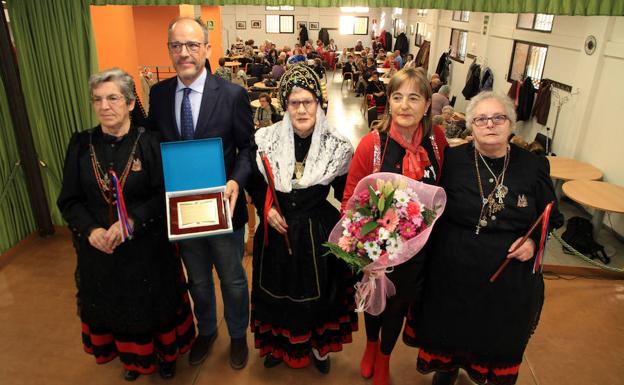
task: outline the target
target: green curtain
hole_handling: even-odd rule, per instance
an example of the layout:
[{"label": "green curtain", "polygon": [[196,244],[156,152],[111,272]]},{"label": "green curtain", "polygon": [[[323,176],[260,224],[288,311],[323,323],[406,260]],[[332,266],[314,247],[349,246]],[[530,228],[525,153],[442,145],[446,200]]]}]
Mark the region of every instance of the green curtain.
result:
[{"label": "green curtain", "polygon": [[91,0],[91,5],[172,5],[183,4],[206,5],[287,5],[317,7],[357,6],[382,7],[392,7],[430,9],[464,10],[469,11],[501,13],[542,13],[560,15],[568,15],[591,16],[599,15],[612,16],[624,16],[624,0],[508,0],[376,0],[246,0]]},{"label": "green curtain", "polygon": [[0,253],[2,253],[20,240],[25,236],[35,230],[36,226],[30,205],[23,169],[19,164],[19,156],[12,121],[9,112],[9,106],[2,79],[0,76]]},{"label": "green curtain", "polygon": [[72,133],[93,126],[95,122],[88,96],[88,76],[97,70],[97,62],[95,44],[93,38],[88,0],[41,1],[37,0],[8,0],[7,5],[18,58],[20,75],[36,150],[42,163],[42,173],[47,196],[54,223],[60,225],[64,222],[55,204],[59,192],[66,147]]}]

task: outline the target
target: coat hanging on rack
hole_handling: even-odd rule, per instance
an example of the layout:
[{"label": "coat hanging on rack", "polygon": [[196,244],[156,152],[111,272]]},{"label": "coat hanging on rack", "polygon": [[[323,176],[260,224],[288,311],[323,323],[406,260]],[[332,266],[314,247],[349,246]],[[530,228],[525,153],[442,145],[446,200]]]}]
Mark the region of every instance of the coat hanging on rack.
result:
[{"label": "coat hanging on rack", "polygon": [[384,44],[385,42],[385,47],[384,47],[387,52],[391,51],[392,47],[392,40],[393,38],[391,33],[387,31],[385,33],[385,37]]},{"label": "coat hanging on rack", "polygon": [[473,97],[479,93],[480,83],[481,66],[474,61],[469,68],[467,76],[466,84],[462,91],[462,93],[467,100],[469,100]]},{"label": "coat hanging on rack", "polygon": [[518,81],[514,81],[508,93],[508,96],[513,99],[516,105],[517,121],[525,121],[530,119],[536,90],[533,85],[532,79],[530,77],[526,77],[523,82]]},{"label": "coat hanging on rack", "polygon": [[494,79],[492,70],[488,67],[486,67],[483,71],[481,78],[480,85],[480,91],[489,91],[493,90],[493,85]]},{"label": "coat hanging on rack", "polygon": [[328,28],[321,28],[318,34],[318,39],[322,41],[325,46],[329,45],[330,41],[329,33],[327,29]]},{"label": "coat hanging on rack", "polygon": [[436,72],[440,77],[441,82],[444,84],[448,84],[447,81],[450,75],[450,68],[451,64],[449,54],[448,52],[444,52],[439,59],[438,64],[436,68]]},{"label": "coat hanging on rack", "polygon": [[537,122],[542,125],[546,125],[548,120],[549,113],[551,105],[551,99],[552,83],[548,80],[542,80],[536,97],[535,104],[532,115],[536,117]]},{"label": "coat hanging on rack", "polygon": [[416,67],[422,67],[426,69],[428,69],[429,56],[430,50],[430,42],[425,40],[421,45],[419,50],[415,58],[415,63]]},{"label": "coat hanging on rack", "polygon": [[394,50],[398,50],[400,51],[402,56],[404,56],[408,53],[409,49],[409,43],[407,37],[405,33],[400,33],[397,38],[395,43]]}]

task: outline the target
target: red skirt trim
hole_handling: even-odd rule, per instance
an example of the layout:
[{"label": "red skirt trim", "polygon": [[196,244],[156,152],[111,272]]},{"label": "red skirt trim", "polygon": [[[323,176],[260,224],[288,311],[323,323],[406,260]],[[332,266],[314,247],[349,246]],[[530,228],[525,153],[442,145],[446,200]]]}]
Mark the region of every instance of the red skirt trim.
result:
[{"label": "red skirt trim", "polygon": [[182,305],[179,310],[175,320],[165,330],[151,334],[136,335],[132,336],[124,335],[117,335],[111,331],[94,330],[85,322],[81,323],[83,346],[85,352],[94,356],[97,364],[103,364],[109,362],[119,355],[125,369],[136,371],[142,374],[149,374],[155,371],[155,364],[157,359],[167,362],[172,362],[176,360],[179,354],[183,354],[191,348],[195,338],[195,327],[188,294],[185,293]]},{"label": "red skirt trim", "polygon": [[417,368],[419,372],[426,374],[435,371],[450,371],[461,367],[465,370],[471,379],[478,384],[499,385],[512,385],[516,383],[521,362],[513,364],[502,366],[473,361],[468,355],[457,355],[433,353],[421,348],[417,360]]}]

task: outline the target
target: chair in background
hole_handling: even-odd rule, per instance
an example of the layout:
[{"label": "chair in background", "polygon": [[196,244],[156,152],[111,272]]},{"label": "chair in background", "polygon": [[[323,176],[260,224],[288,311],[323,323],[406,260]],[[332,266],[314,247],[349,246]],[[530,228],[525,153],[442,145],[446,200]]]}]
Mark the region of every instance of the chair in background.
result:
[{"label": "chair in background", "polygon": [[353,73],[351,72],[346,72],[342,74],[343,78],[341,85],[341,92],[343,88],[345,82],[350,80],[351,82],[351,89],[353,86],[353,78],[354,80]]},{"label": "chair in background", "polygon": [[373,122],[376,121],[377,121],[378,117],[377,110],[376,106],[372,105],[374,106],[368,108],[367,111],[367,121],[369,128],[371,127]]}]

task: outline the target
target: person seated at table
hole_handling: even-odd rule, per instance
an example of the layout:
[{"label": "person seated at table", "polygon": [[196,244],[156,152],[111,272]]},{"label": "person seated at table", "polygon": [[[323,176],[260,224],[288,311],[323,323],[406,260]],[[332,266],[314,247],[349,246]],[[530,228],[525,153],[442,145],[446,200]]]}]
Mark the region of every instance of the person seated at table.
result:
[{"label": "person seated at table", "polygon": [[313,68],[314,72],[318,75],[319,79],[322,79],[325,75],[325,69],[322,64],[322,62],[320,58],[316,58],[315,60],[314,58],[314,64],[312,68]]},{"label": "person seated at table", "polygon": [[394,74],[398,72],[398,71],[395,66],[391,67],[390,66],[389,70],[381,75],[380,74],[380,78],[391,78]]},{"label": "person seated at table", "polygon": [[353,74],[356,70],[354,61],[354,57],[352,55],[348,55],[348,60],[347,62],[343,64],[342,69],[343,76],[345,75],[343,74],[349,73]]},{"label": "person seated at table", "polygon": [[270,70],[267,65],[263,62],[263,58],[259,56],[256,56],[253,63],[249,66],[248,73],[249,76],[254,77],[259,81],[263,79],[264,75],[271,71]]},{"label": "person seated at table", "polygon": [[[359,94],[363,94],[365,90],[362,86],[360,79],[362,78],[366,68],[366,64],[364,60],[361,55],[356,55],[354,69],[354,88],[358,94],[355,96],[359,96]],[[361,86],[358,89],[358,83]]]},{"label": "person seated at table", "polygon": [[326,47],[327,51],[334,52],[338,51],[337,50],[337,47],[333,39],[330,39],[328,46]]},{"label": "person seated at table", "polygon": [[366,61],[367,61],[366,66],[364,70],[363,76],[366,81],[368,81],[368,80],[372,74],[372,73],[377,72],[377,67],[375,61],[375,59],[371,57],[368,57]]},{"label": "person seated at table", "polygon": [[403,68],[404,64],[403,58],[401,54],[400,50],[395,50],[394,55],[394,57],[397,62],[399,66],[399,69]]},{"label": "person seated at table", "polygon": [[438,92],[438,91],[443,84],[438,74],[436,73],[435,73],[431,75],[431,78],[430,83],[433,93]]},{"label": "person seated at table", "polygon": [[413,54],[407,54],[407,59],[403,67],[404,68],[416,68],[416,66]]},{"label": "person seated at table", "polygon": [[228,81],[232,81],[232,71],[229,67],[225,67],[225,58],[221,57],[218,61],[219,65],[215,71],[214,75]]},{"label": "person seated at table", "polygon": [[243,51],[243,55],[248,59],[253,59],[253,47],[254,41],[255,40],[251,39],[247,41],[246,40],[245,45]]},{"label": "person seated at table", "polygon": [[285,71],[285,59],[280,55],[281,56],[277,59],[277,63],[273,66],[270,74],[271,78],[277,81],[279,81],[284,73]]},{"label": "person seated at table", "polygon": [[354,51],[359,52],[364,50],[363,44],[361,40],[357,40],[356,44],[354,48]]},{"label": "person seated at table", "polygon": [[317,46],[316,51],[319,55],[320,56],[322,57],[325,52],[325,49],[324,44],[322,41],[318,40],[317,42]]},{"label": "person seated at table", "polygon": [[256,129],[269,126],[277,121],[276,116],[278,113],[274,106],[272,105],[272,101],[270,95],[266,93],[261,93],[258,99],[261,106],[255,110],[253,121]]},{"label": "person seated at table", "polygon": [[247,75],[243,69],[240,69],[236,74],[232,80],[232,83],[237,84],[241,86],[246,89],[248,88],[247,82],[248,78]]},{"label": "person seated at table", "polygon": [[443,106],[448,106],[450,103],[449,99],[450,95],[450,88],[447,84],[440,87],[439,91],[432,95],[432,100],[431,111],[432,115],[441,115]]},{"label": "person seated at table", "polygon": [[348,61],[348,57],[349,55],[348,50],[347,48],[343,48],[343,49],[339,56],[338,61],[336,68],[343,68],[344,66]]},{"label": "person seated at table", "polygon": [[277,63],[278,55],[277,50],[274,48],[270,48],[268,54],[266,57],[267,62],[268,61],[271,66],[275,65]]},{"label": "person seated at table", "polygon": [[400,66],[398,62],[395,57],[395,53],[390,53],[386,58],[385,62],[384,62],[382,67],[385,68],[393,68],[399,71],[400,67]]},{"label": "person seated at table", "polygon": [[378,115],[380,115],[384,112],[387,100],[386,91],[386,87],[384,83],[379,80],[379,75],[377,71],[374,71],[371,75],[368,82],[367,91],[366,89],[367,94],[371,95],[377,108]]},{"label": "person seated at table", "polygon": [[376,60],[385,60],[386,58],[386,53],[384,49],[385,48],[379,48],[377,51]]}]

